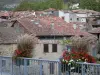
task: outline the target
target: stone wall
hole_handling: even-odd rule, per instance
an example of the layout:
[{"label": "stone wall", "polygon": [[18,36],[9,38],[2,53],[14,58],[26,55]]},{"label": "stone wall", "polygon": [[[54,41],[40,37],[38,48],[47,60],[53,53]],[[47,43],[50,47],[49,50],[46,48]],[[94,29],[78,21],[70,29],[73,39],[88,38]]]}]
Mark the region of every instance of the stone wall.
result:
[{"label": "stone wall", "polygon": [[[46,59],[55,60],[59,58],[61,56],[62,52],[63,46],[56,41],[58,40],[42,40],[38,43],[37,43],[33,52],[34,58],[42,58]],[[0,49],[2,57],[3,56],[12,56],[14,52],[14,51],[16,48],[17,44],[10,44],[6,45],[0,45]],[[44,49],[44,45],[43,47],[44,44],[48,44],[49,48],[49,52],[47,53],[45,53],[43,49]],[[57,44],[57,52],[52,52],[52,44]]]},{"label": "stone wall", "polygon": [[[59,42],[58,44],[58,40],[41,40],[36,46],[35,48],[34,55],[35,58],[41,58],[45,59],[56,60],[61,56],[63,47]],[[44,45],[43,47],[44,44],[48,44],[49,50],[49,52],[45,53],[43,49],[44,49]],[[57,44],[57,52],[52,52],[52,44]]]},{"label": "stone wall", "polygon": [[1,54],[0,55],[5,56],[12,56],[13,53],[16,48],[17,45],[15,44],[3,44],[1,45],[0,46],[0,50]]}]

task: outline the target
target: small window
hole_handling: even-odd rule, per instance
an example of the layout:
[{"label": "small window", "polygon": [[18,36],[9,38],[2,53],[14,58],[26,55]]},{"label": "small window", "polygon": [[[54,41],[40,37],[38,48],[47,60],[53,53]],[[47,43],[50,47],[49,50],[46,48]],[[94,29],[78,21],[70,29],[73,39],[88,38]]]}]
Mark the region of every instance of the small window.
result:
[{"label": "small window", "polygon": [[49,52],[48,49],[48,44],[44,44],[44,52]]},{"label": "small window", "polygon": [[70,18],[70,21],[72,21],[72,18]]},{"label": "small window", "polygon": [[64,17],[61,18],[64,20]]},{"label": "small window", "polygon": [[52,44],[52,52],[57,52],[57,44]]},{"label": "small window", "polygon": [[50,11],[53,13],[54,13],[54,11]]},{"label": "small window", "polygon": [[77,18],[77,21],[79,21],[79,18]]}]

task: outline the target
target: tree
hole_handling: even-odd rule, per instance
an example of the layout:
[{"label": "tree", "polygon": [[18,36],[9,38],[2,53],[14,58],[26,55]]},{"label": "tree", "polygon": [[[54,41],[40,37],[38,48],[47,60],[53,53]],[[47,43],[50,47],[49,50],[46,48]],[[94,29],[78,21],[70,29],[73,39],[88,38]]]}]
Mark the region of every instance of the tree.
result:
[{"label": "tree", "polygon": [[85,37],[73,36],[75,37],[71,37],[71,42],[72,42],[71,46],[72,44],[72,49],[77,50],[77,51],[82,50],[89,51],[89,46],[90,46],[94,43],[96,46],[97,38],[94,36],[83,36]]},{"label": "tree", "polygon": [[19,11],[32,10],[44,10],[50,8],[54,8],[58,10],[58,9],[62,9],[63,7],[63,0],[48,0],[46,1],[37,1],[33,2],[25,1],[21,2],[20,5],[14,10]]},{"label": "tree", "polygon": [[100,7],[99,9],[100,5],[100,1],[98,0],[99,1],[95,0],[80,0],[80,4],[79,7],[84,9],[88,9],[98,11],[100,11]]}]

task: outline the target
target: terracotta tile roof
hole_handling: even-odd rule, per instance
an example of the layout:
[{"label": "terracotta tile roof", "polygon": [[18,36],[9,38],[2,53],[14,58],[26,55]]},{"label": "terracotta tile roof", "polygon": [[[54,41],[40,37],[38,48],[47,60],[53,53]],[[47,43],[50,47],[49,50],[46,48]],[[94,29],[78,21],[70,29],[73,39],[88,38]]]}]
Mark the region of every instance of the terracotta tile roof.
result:
[{"label": "terracotta tile roof", "polygon": [[94,28],[88,32],[91,32],[89,33],[100,34],[100,27],[96,28]]},{"label": "terracotta tile roof", "polygon": [[0,27],[0,44],[5,44],[16,43],[17,36],[19,35],[14,29],[9,27],[9,28],[4,27]]},{"label": "terracotta tile roof", "polygon": [[21,18],[28,16],[29,15],[33,15],[31,14],[35,12],[33,11],[29,12],[31,11],[20,11],[16,12],[13,12],[13,18],[18,18],[16,19]]},{"label": "terracotta tile roof", "polygon": [[55,11],[57,9],[51,8],[47,9],[43,11]]},{"label": "terracotta tile roof", "polygon": [[[85,35],[86,36],[90,34],[86,32],[85,33],[81,32],[79,28],[74,29],[73,26],[73,24],[69,23],[67,23],[62,19],[58,17],[52,16],[38,16],[36,17],[32,16],[30,17],[19,19],[18,18],[18,23],[19,21],[21,25],[26,28],[29,32],[34,33],[39,36],[46,35],[61,35],[59,36],[68,35]],[[86,33],[88,34],[85,34]]]},{"label": "terracotta tile roof", "polygon": [[82,14],[91,13],[96,14],[100,14],[100,12],[95,11],[93,10],[81,9],[77,9],[75,10],[70,10],[72,11],[68,10],[62,10],[66,13],[77,13]]},{"label": "terracotta tile roof", "polygon": [[10,16],[10,13],[8,12],[2,11],[1,13],[0,11],[0,16]]},{"label": "terracotta tile roof", "polygon": [[79,9],[77,10],[72,10],[72,12],[77,13],[88,13],[99,14],[99,12],[92,10],[83,9]]},{"label": "terracotta tile roof", "polygon": [[0,19],[0,27],[6,27],[11,26],[9,25],[13,23],[12,22],[8,20],[2,19]]}]

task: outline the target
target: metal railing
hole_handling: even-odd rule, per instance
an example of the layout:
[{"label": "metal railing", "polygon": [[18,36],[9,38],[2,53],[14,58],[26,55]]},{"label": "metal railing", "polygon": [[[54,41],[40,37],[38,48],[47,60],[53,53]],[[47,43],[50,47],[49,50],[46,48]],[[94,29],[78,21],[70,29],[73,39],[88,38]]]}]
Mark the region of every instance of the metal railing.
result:
[{"label": "metal railing", "polygon": [[6,57],[0,56],[0,75],[100,75],[100,64],[86,63],[76,63],[75,65],[71,65],[63,64],[59,61],[53,61],[41,59],[25,58],[19,58],[14,61],[13,63],[12,58],[13,57]]},{"label": "metal railing", "polygon": [[26,58],[19,58],[14,61],[12,61],[12,57],[6,57],[0,56],[0,75],[59,75],[59,68],[58,64],[59,66],[59,61],[53,61],[41,59]]}]

